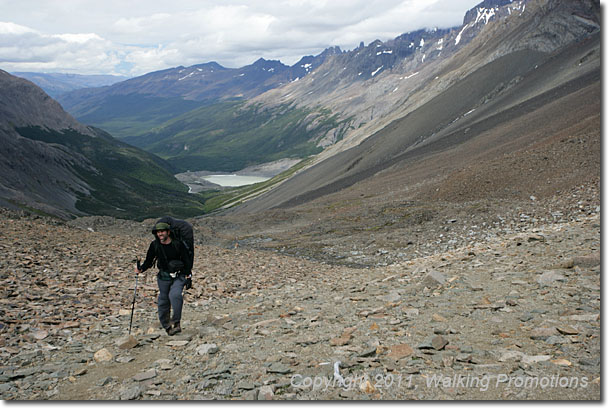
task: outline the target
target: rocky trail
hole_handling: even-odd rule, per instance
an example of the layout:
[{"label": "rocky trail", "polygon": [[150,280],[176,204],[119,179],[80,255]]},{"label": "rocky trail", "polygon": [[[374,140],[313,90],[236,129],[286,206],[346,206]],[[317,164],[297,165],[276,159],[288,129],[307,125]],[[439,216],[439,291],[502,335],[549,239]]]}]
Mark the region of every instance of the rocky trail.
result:
[{"label": "rocky trail", "polygon": [[469,240],[427,255],[361,269],[297,257],[268,250],[197,243],[194,287],[186,293],[181,333],[171,337],[161,330],[156,317],[156,283],[150,271],[139,281],[132,333],[138,342],[137,346],[120,346],[128,331],[135,280],[132,263],[135,256],[143,256],[150,240],[151,221],[135,222],[93,217],[68,222],[3,211],[4,226],[1,235],[0,395],[3,400],[309,400],[490,400],[600,400],[600,244],[601,232],[599,206],[570,218],[525,223],[517,230],[505,230],[476,241]]}]

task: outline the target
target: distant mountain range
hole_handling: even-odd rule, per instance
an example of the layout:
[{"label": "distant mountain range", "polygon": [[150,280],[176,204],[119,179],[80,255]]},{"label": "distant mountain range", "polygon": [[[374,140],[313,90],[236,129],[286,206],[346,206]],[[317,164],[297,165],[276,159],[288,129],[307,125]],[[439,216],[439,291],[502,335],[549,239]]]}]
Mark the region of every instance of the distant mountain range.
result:
[{"label": "distant mountain range", "polygon": [[31,81],[40,87],[48,94],[55,99],[62,94],[72,91],[84,88],[103,87],[128,79],[129,77],[108,75],[83,75],[77,74],[55,73],[18,72],[17,72],[13,72],[12,74],[19,77],[27,79]]},{"label": "distant mountain range", "polygon": [[[315,154],[309,167],[238,209],[245,212],[297,205],[367,181],[379,173],[410,169],[414,160],[423,161],[447,150],[464,149],[459,166],[466,166],[472,147],[510,146],[514,148],[550,134],[567,118],[576,123],[599,115],[600,53],[600,5],[594,1],[526,0],[522,1],[486,0],[465,14],[463,25],[451,29],[414,31],[386,42],[376,41],[347,52],[333,46],[317,56],[305,57],[292,67],[261,59],[249,66],[231,70],[214,63],[158,71],[103,87],[82,89],[63,94],[57,99],[80,123],[58,110],[43,93],[5,75],[9,88],[1,88],[7,114],[0,112],[8,146],[28,144],[45,144],[44,149],[63,152],[47,165],[64,178],[47,185],[49,190],[65,193],[56,206],[75,212],[121,214],[123,206],[112,207],[104,190],[113,189],[114,198],[145,198],[143,204],[153,205],[155,189],[147,196],[133,189],[116,190],[135,181],[123,181],[115,174],[115,183],[96,189],[73,168],[90,170],[89,177],[111,171],[102,169],[103,158],[124,155],[139,157],[143,166],[132,174],[141,177],[148,166],[159,171],[138,181],[172,188],[166,194],[179,191],[169,172],[207,170],[234,171],[248,166],[287,157],[301,158]],[[28,174],[29,196],[44,204],[34,182],[42,168],[28,171],[24,164],[33,162],[29,156],[16,168],[12,157],[3,168],[13,180],[3,182],[11,200],[18,201],[19,175]],[[112,150],[90,145],[85,149],[75,142],[84,135],[112,146]],[[186,214],[197,210],[203,200],[196,196],[184,196]],[[525,116],[540,116],[528,128],[510,131]],[[587,98],[587,112],[569,109],[570,103],[581,104]],[[29,119],[33,110],[48,113],[36,121]],[[100,131],[99,127],[124,141],[119,143]],[[128,147],[125,142],[146,150],[152,155]],[[95,206],[86,201],[98,193]],[[9,107],[12,100],[21,101],[16,107]],[[556,113],[550,117],[542,114],[546,110]]]},{"label": "distant mountain range", "polygon": [[[106,130],[118,138],[162,157],[178,169],[185,171],[211,170],[233,172],[244,167],[285,157],[304,157],[319,153],[326,147],[336,145],[334,151],[362,140],[400,115],[404,115],[425,101],[425,96],[440,92],[480,66],[519,48],[526,48],[548,52],[600,27],[588,17],[566,22],[564,26],[529,26],[527,32],[500,33],[490,38],[490,27],[510,21],[520,25],[532,18],[532,12],[542,7],[535,1],[486,0],[466,13],[462,26],[444,30],[430,29],[407,33],[387,42],[376,41],[349,51],[342,51],[337,47],[329,48],[319,55],[305,57],[290,68],[277,61],[259,60],[251,65],[237,69],[227,69],[215,63],[169,69],[152,73],[102,88],[78,90],[61,96],[59,102],[79,120]],[[582,16],[588,16],[585,3],[569,2],[563,5],[550,0],[546,5],[556,14],[562,9],[576,8]],[[477,38],[478,47],[470,46]],[[490,44],[484,47],[483,39]]]}]

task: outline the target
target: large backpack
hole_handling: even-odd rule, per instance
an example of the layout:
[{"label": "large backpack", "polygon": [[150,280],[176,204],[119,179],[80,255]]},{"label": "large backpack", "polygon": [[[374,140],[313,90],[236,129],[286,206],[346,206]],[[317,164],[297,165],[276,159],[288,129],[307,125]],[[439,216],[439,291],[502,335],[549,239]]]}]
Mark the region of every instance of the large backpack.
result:
[{"label": "large backpack", "polygon": [[171,217],[170,216],[166,216],[159,219],[156,223],[166,223],[170,225],[170,235],[173,240],[179,241],[183,243],[187,250],[190,258],[191,266],[193,265],[194,259],[194,242],[193,227],[189,222]]}]

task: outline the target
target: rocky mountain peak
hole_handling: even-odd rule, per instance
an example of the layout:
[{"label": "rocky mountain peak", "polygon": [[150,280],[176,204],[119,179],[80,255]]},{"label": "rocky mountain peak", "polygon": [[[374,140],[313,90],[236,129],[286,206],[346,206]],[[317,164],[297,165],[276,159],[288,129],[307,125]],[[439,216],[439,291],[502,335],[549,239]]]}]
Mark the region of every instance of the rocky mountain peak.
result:
[{"label": "rocky mountain peak", "polygon": [[259,58],[259,59],[249,66],[244,67],[239,71],[248,71],[252,69],[265,71],[272,75],[289,69],[289,66],[285,65],[278,60],[268,60],[263,58]]}]

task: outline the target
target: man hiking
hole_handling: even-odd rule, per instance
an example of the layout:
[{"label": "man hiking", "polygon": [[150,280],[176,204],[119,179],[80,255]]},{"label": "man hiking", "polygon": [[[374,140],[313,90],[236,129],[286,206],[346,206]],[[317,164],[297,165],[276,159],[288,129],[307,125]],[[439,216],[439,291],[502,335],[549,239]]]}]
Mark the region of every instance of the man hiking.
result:
[{"label": "man hiking", "polygon": [[[151,243],[147,252],[146,259],[139,269],[135,268],[136,274],[141,274],[153,266],[156,260],[158,269],[157,282],[159,287],[158,306],[158,314],[161,325],[170,336],[181,332],[180,324],[183,302],[183,289],[186,283],[186,278],[191,274],[192,262],[187,249],[181,241],[173,240],[170,234],[170,224],[163,222],[157,222],[152,230],[155,239]],[[170,307],[173,312],[170,318]]]}]

